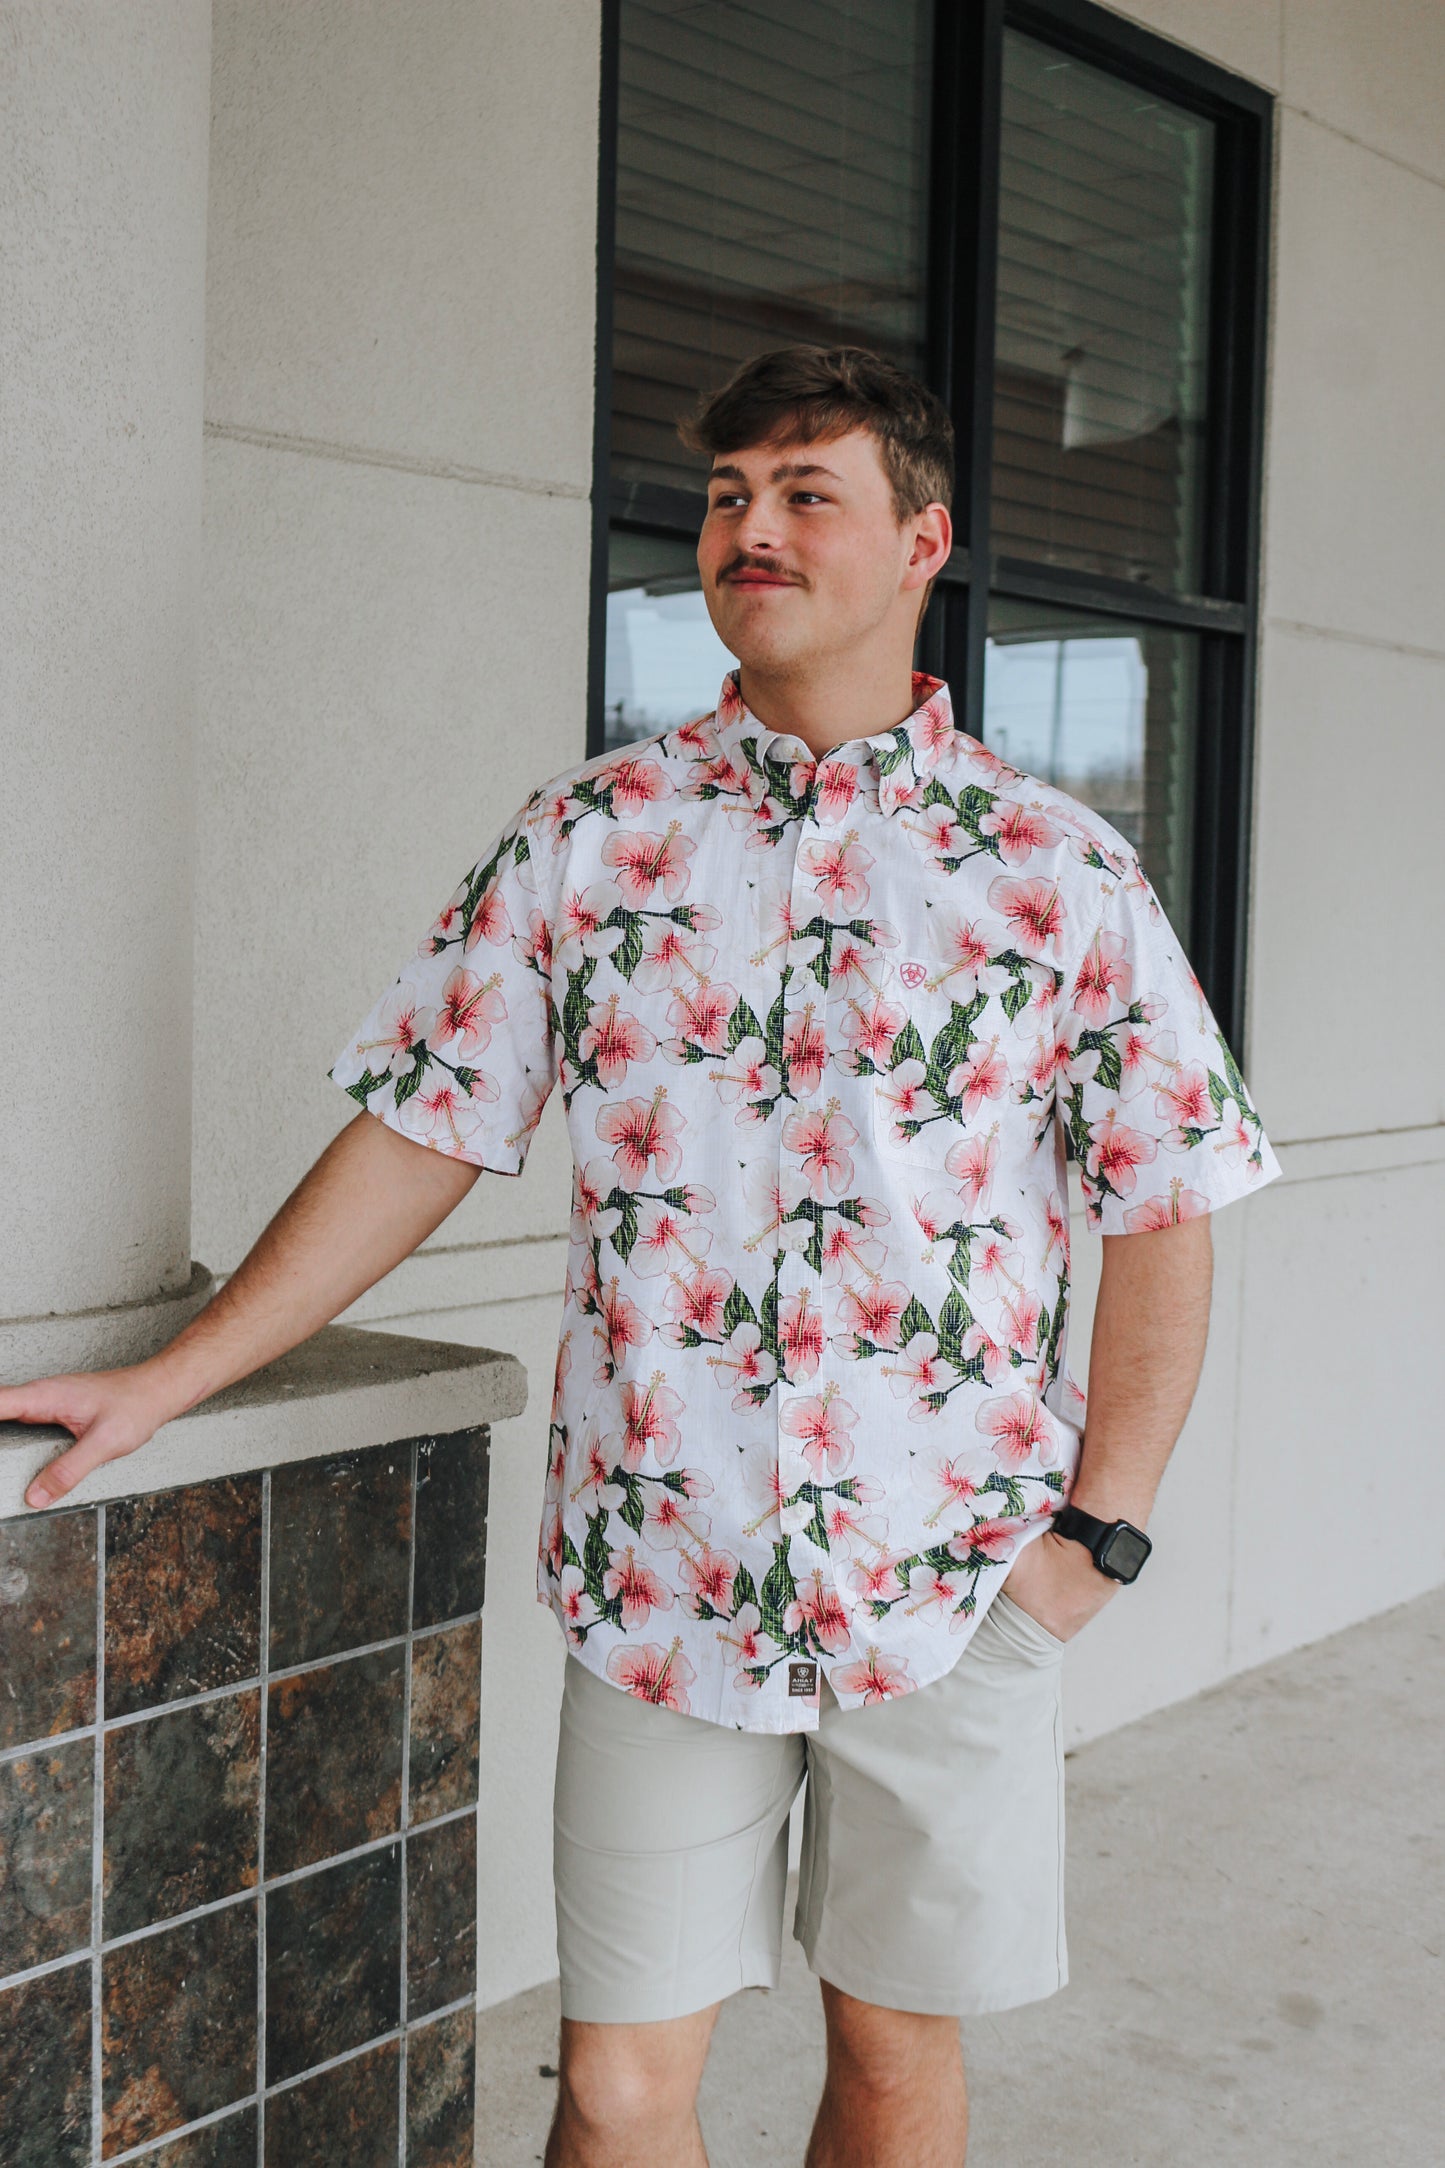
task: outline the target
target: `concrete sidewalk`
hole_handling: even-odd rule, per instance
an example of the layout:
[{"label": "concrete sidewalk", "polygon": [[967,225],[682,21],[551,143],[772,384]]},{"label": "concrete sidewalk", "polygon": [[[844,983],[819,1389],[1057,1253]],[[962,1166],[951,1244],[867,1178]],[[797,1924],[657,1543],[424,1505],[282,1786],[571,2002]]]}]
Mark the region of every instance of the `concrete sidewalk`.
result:
[{"label": "concrete sidewalk", "polygon": [[[1104,2163],[1157,2168],[1436,2168],[1445,2158],[1445,1964],[1445,1589],[1095,1741],[1068,1756],[1068,1932],[1072,1981],[1050,2000],[963,2027],[974,2110],[968,2168],[1101,2168]],[[737,1995],[723,2011],[704,2086],[702,2114],[713,2168],[799,2168],[823,2070],[817,1989],[790,1940],[782,1987]],[[557,1990],[544,1986],[481,2015],[479,2060],[480,2168],[529,2168],[541,2158],[555,2087]]]}]

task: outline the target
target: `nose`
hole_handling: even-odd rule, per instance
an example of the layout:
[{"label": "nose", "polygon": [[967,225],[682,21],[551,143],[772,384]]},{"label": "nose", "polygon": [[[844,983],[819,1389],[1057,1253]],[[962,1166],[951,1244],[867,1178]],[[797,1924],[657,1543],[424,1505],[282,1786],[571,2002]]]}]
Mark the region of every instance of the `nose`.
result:
[{"label": "nose", "polygon": [[775,507],[771,507],[763,497],[753,499],[739,532],[739,546],[745,551],[765,556],[780,554],[782,547],[782,523]]}]

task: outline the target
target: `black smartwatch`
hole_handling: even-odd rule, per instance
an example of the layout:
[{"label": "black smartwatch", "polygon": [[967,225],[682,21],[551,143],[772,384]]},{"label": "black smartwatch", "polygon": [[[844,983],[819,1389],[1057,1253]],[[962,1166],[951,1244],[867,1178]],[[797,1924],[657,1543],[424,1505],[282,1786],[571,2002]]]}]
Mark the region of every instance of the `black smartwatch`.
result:
[{"label": "black smartwatch", "polygon": [[1106,1522],[1071,1504],[1065,1504],[1052,1516],[1051,1527],[1060,1535],[1080,1542],[1090,1551],[1097,1569],[1118,1583],[1130,1583],[1135,1580],[1152,1549],[1150,1539],[1137,1527],[1123,1519]]}]

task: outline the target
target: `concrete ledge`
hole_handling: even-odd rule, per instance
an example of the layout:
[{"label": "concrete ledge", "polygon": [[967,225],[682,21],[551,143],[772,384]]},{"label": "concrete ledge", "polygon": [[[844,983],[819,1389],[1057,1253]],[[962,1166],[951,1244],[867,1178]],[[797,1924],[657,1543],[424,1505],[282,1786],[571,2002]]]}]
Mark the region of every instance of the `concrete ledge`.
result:
[{"label": "concrete ledge", "polygon": [[[140,1451],[93,1470],[64,1503],[92,1504],[100,1500],[149,1493],[211,1478],[366,1447],[383,1441],[492,1423],[521,1414],[527,1399],[526,1371],[514,1355],[490,1349],[331,1325],[287,1354],[163,1426]],[[35,1473],[65,1445],[70,1435],[59,1427],[4,1423],[0,1425],[0,1519],[29,1512],[23,1492]]]}]

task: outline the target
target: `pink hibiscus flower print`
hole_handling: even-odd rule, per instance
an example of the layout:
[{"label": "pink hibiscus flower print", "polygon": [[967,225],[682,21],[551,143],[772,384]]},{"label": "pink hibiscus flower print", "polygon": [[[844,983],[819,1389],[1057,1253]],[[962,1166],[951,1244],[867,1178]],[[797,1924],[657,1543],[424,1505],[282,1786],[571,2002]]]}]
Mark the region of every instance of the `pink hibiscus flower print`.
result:
[{"label": "pink hibiscus flower print", "polygon": [[435,1048],[448,1049],[450,1058],[464,1062],[487,1047],[495,1024],[504,1020],[508,1013],[505,999],[500,990],[500,973],[484,982],[465,967],[459,966],[446,979],[429,1043]]},{"label": "pink hibiscus flower print", "polygon": [[585,889],[568,893],[561,899],[559,937],[556,942],[556,960],[559,967],[569,972],[579,969],[586,958],[610,954],[624,938],[625,926],[607,923],[621,904],[621,892],[615,880],[590,883]]},{"label": "pink hibiscus flower print", "polygon": [[861,914],[869,899],[868,869],[873,865],[872,855],[857,841],[856,832],[850,830],[843,838],[806,843],[798,852],[798,863],[815,885],[829,917],[850,918]]},{"label": "pink hibiscus flower print", "polygon": [[514,928],[503,897],[495,880],[484,892],[478,903],[465,943],[465,949],[470,952],[482,939],[497,946],[513,938]]},{"label": "pink hibiscus flower print", "polygon": [[915,1479],[925,1491],[935,1494],[937,1502],[925,1517],[924,1527],[934,1528],[944,1516],[967,1512],[971,1501],[981,1493],[985,1483],[994,1472],[993,1461],[984,1451],[966,1448],[958,1453],[932,1458],[915,1470]]},{"label": "pink hibiscus flower print", "polygon": [[655,803],[674,794],[674,785],[656,762],[642,757],[628,756],[621,759],[608,769],[613,814],[620,819],[634,818]]},{"label": "pink hibiscus flower print", "polygon": [[883,1364],[883,1369],[894,1395],[910,1398],[909,1414],[912,1419],[931,1420],[941,1412],[941,1407],[929,1404],[931,1396],[947,1395],[960,1375],[955,1365],[940,1355],[937,1335],[919,1331],[906,1343],[897,1361]]},{"label": "pink hibiscus flower print", "polygon": [[689,1544],[705,1545],[711,1529],[711,1516],[683,1495],[666,1486],[653,1489],[645,1510],[643,1534],[651,1549],[685,1549]]},{"label": "pink hibiscus flower print", "polygon": [[656,1051],[657,1041],[636,1016],[620,1009],[618,995],[614,992],[606,1001],[590,1004],[588,1011],[588,1023],[579,1036],[578,1051],[583,1060],[595,1060],[599,1082],[604,1089],[612,1089],[624,1083],[629,1065],[649,1061]]},{"label": "pink hibiscus flower print", "polygon": [[716,962],[717,945],[702,938],[702,928],[712,926],[721,916],[710,907],[693,905],[694,931],[669,918],[649,918],[643,930],[643,950],[628,983],[637,994],[653,993],[667,988],[688,986],[704,981]]},{"label": "pink hibiscus flower print", "polygon": [[1122,935],[1099,929],[1086,951],[1076,976],[1072,996],[1073,1007],[1095,1029],[1106,1022],[1116,1001],[1124,1007],[1128,1007],[1132,982],[1132,970],[1127,958],[1127,943]]},{"label": "pink hibiscus flower print", "polygon": [[915,1689],[908,1663],[904,1658],[882,1654],[876,1647],[869,1646],[862,1661],[836,1668],[831,1672],[829,1682],[837,1695],[862,1696],[865,1705],[881,1703]]},{"label": "pink hibiscus flower print", "polygon": [[569,1502],[581,1506],[584,1512],[591,1513],[601,1509],[609,1512],[617,1510],[625,1500],[626,1493],[622,1486],[611,1481],[610,1477],[617,1460],[614,1440],[590,1437],[584,1448],[582,1473],[569,1494]]},{"label": "pink hibiscus flower print", "polygon": [[610,1440],[624,1468],[635,1474],[649,1453],[657,1464],[666,1467],[675,1459],[682,1439],[678,1421],[686,1406],[681,1396],[664,1382],[663,1372],[655,1370],[645,1387],[632,1380],[624,1383],[621,1394],[624,1428],[620,1439]]},{"label": "pink hibiscus flower print", "polygon": [[378,1076],[388,1072],[399,1076],[413,1067],[418,1049],[428,1041],[436,1020],[436,1010],[420,1005],[417,994],[403,981],[391,990],[381,1005],[375,1039],[358,1041],[353,1052],[364,1060],[371,1073]]},{"label": "pink hibiscus flower print", "polygon": [[786,1403],[779,1417],[779,1427],[783,1434],[796,1438],[815,1479],[821,1481],[825,1473],[841,1477],[852,1460],[854,1448],[851,1432],[857,1421],[857,1412],[830,1387],[822,1395],[797,1398]]},{"label": "pink hibiscus flower print", "polygon": [[815,1375],[821,1360],[826,1338],[823,1318],[813,1299],[811,1290],[805,1287],[780,1303],[778,1314],[778,1337],[782,1368],[790,1383]]},{"label": "pink hibiscus flower print", "polygon": [[800,1587],[796,1598],[785,1610],[783,1620],[784,1630],[791,1635],[803,1635],[825,1652],[837,1654],[849,1645],[850,1631],[846,1611],[836,1588],[824,1584],[821,1569],[816,1569]]},{"label": "pink hibiscus flower print", "polygon": [[1126,1232],[1157,1231],[1206,1214],[1210,1208],[1208,1199],[1200,1192],[1184,1188],[1181,1177],[1173,1177],[1167,1196],[1157,1196],[1139,1205],[1130,1208],[1123,1214]]},{"label": "pink hibiscus flower print", "polygon": [[1101,1122],[1090,1125],[1088,1133],[1091,1141],[1086,1163],[1089,1174],[1106,1182],[1117,1195],[1128,1196],[1136,1188],[1138,1167],[1153,1161],[1157,1155],[1157,1140],[1118,1122],[1116,1109],[1111,1108]]},{"label": "pink hibiscus flower print", "polygon": [[680,1136],[685,1120],[667,1101],[666,1087],[659,1085],[649,1098],[635,1097],[602,1105],[595,1116],[595,1128],[599,1139],[614,1146],[613,1156],[621,1185],[635,1191],[651,1178],[666,1187],[681,1166]]},{"label": "pink hibiscus flower print", "polygon": [[672,822],[664,833],[652,831],[619,831],[607,836],[601,847],[601,859],[612,869],[626,909],[648,908],[659,889],[671,904],[681,900],[688,886],[690,860],[697,846],[680,832],[680,823]]},{"label": "pink hibiscus flower print", "polygon": [[645,1625],[652,1609],[665,1610],[673,1607],[674,1594],[649,1567],[637,1559],[634,1549],[630,1544],[623,1550],[609,1551],[609,1566],[603,1577],[604,1594],[609,1598],[620,1601],[622,1626],[626,1630]]},{"label": "pink hibiscus flower print", "polygon": [[944,1166],[958,1184],[963,1205],[970,1216],[979,1217],[987,1211],[997,1165],[999,1127],[997,1123],[984,1135],[976,1135],[953,1144],[945,1155]]},{"label": "pink hibiscus flower print", "polygon": [[497,1081],[482,1070],[472,1071],[470,1085],[464,1088],[451,1073],[429,1073],[426,1083],[402,1104],[398,1118],[404,1130],[414,1139],[435,1148],[463,1153],[479,1122],[477,1102],[493,1102],[500,1096]]},{"label": "pink hibiscus flower print", "polygon": [[573,1566],[563,1566],[554,1596],[554,1600],[569,1641],[575,1646],[581,1645],[587,1631],[601,1617],[596,1604],[587,1592],[581,1570]]},{"label": "pink hibiscus flower print", "polygon": [[845,759],[828,758],[820,762],[816,772],[819,816],[834,822],[846,816],[858,794],[860,786],[858,771],[854,763]]},{"label": "pink hibiscus flower print", "polygon": [[847,1345],[845,1352],[851,1352],[852,1337],[856,1336],[878,1348],[895,1349],[899,1344],[902,1317],[910,1298],[910,1290],[901,1283],[871,1280],[860,1286],[848,1285],[841,1291],[838,1304],[838,1316]]},{"label": "pink hibiscus flower print", "polygon": [[905,1594],[905,1584],[898,1571],[907,1554],[897,1551],[878,1550],[870,1555],[857,1558],[850,1566],[848,1572],[849,1584],[857,1595],[872,1603],[892,1604]]},{"label": "pink hibiscus flower print", "polygon": [[1213,1149],[1229,1165],[1237,1165],[1254,1151],[1253,1136],[1236,1101],[1226,1099],[1221,1107],[1219,1133]]},{"label": "pink hibiscus flower print", "polygon": [[667,1043],[664,1050],[672,1060],[683,1061],[691,1059],[688,1048],[700,1046],[713,1055],[726,1054],[729,1025],[739,997],[736,988],[725,982],[713,983],[704,979],[695,986],[677,991],[669,1005],[668,1019],[677,1033],[676,1039]]},{"label": "pink hibiscus flower print", "polygon": [[907,1012],[900,1004],[872,995],[850,1001],[841,1021],[841,1036],[860,1066],[865,1059],[877,1069],[886,1065],[895,1039],[907,1021]]},{"label": "pink hibiscus flower print", "polygon": [[760,1391],[771,1387],[777,1376],[777,1365],[772,1351],[763,1347],[761,1328],[756,1324],[743,1319],[718,1351],[709,1353],[707,1359],[718,1384],[734,1387],[733,1409],[741,1411],[753,1406]]},{"label": "pink hibiscus flower print", "polygon": [[927,1122],[939,1114],[937,1102],[925,1086],[926,1065],[915,1057],[897,1064],[876,1086],[878,1108],[889,1120],[889,1141],[902,1150],[912,1141],[909,1133],[899,1126],[905,1122]]},{"label": "pink hibiscus flower print", "polygon": [[1026,957],[1050,958],[1059,951],[1066,914],[1057,881],[999,876],[992,881],[986,895],[989,904],[1007,923],[1012,944]]},{"label": "pink hibiscus flower print", "polygon": [[784,1122],[782,1136],[784,1148],[798,1156],[812,1196],[819,1201],[829,1192],[834,1196],[846,1193],[853,1181],[854,1165],[849,1148],[858,1141],[858,1132],[852,1122],[839,1111],[840,1102],[834,1097],[820,1109],[792,1112]]},{"label": "pink hibiscus flower print", "polygon": [[1031,1392],[1021,1391],[989,1402],[979,1409],[975,1419],[978,1429],[992,1437],[995,1456],[1007,1468],[1016,1471],[1036,1456],[1042,1467],[1053,1466],[1059,1456],[1053,1420],[1040,1401]]},{"label": "pink hibiscus flower print", "polygon": [[[726,1628],[719,1630],[717,1638],[722,1650],[723,1659],[729,1666],[756,1667],[767,1662],[770,1643],[763,1633],[760,1612],[755,1604],[748,1603],[741,1606]],[[744,1676],[735,1682],[740,1686],[751,1690],[758,1682]]]},{"label": "pink hibiscus flower print", "polygon": [[1214,1112],[1207,1071],[1201,1063],[1180,1066],[1156,1091],[1155,1113],[1173,1124],[1164,1139],[1167,1149],[1180,1150],[1189,1149],[1193,1141],[1184,1132],[1213,1128]]},{"label": "pink hibiscus flower print", "polygon": [[733,1587],[739,1563],[736,1557],[725,1551],[715,1551],[704,1545],[695,1551],[683,1555],[679,1562],[680,1573],[689,1590],[689,1608],[695,1617],[703,1616],[703,1606],[726,1618],[732,1609]]},{"label": "pink hibiscus flower print", "polygon": [[971,1119],[985,1101],[1002,1097],[1008,1086],[1010,1073],[1007,1061],[999,1052],[999,1040],[996,1036],[985,1045],[981,1040],[972,1047],[963,1062],[956,1065],[947,1079],[946,1090],[949,1097],[961,1099],[965,1114]]},{"label": "pink hibiscus flower print", "polygon": [[805,1096],[817,1090],[821,1082],[828,1052],[827,1039],[813,1003],[809,1002],[785,1026],[782,1045],[790,1092],[796,1097]]},{"label": "pink hibiscus flower print", "polygon": [[1017,866],[1025,862],[1035,849],[1051,848],[1060,841],[1061,830],[1047,818],[1039,807],[1000,802],[979,820],[979,832],[993,836],[996,840],[1001,858],[1010,866]]},{"label": "pink hibiscus flower print", "polygon": [[966,1560],[971,1552],[980,1552],[988,1559],[995,1562],[1010,1556],[1017,1542],[1021,1516],[1011,1519],[982,1519],[974,1522],[970,1528],[959,1531],[949,1539],[948,1549],[961,1560]]},{"label": "pink hibiscus flower print", "polygon": [[607,1676],[638,1699],[684,1714],[691,1714],[687,1689],[696,1681],[694,1668],[681,1653],[681,1639],[675,1639],[666,1650],[660,1644],[646,1643],[614,1648],[609,1654],[606,1665]]}]

